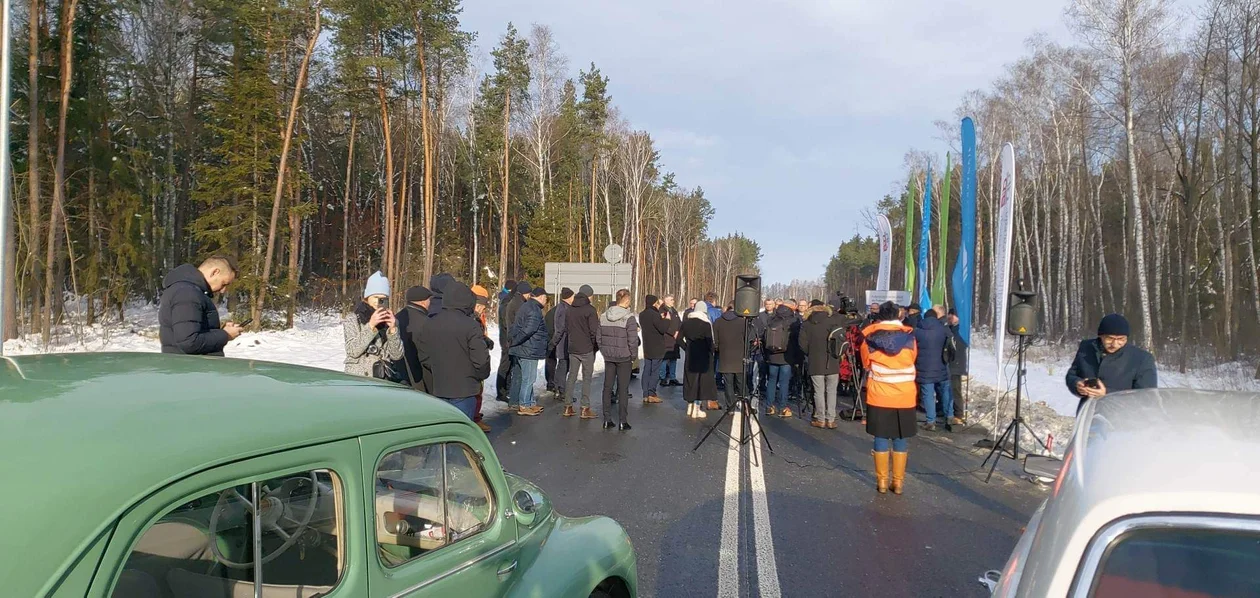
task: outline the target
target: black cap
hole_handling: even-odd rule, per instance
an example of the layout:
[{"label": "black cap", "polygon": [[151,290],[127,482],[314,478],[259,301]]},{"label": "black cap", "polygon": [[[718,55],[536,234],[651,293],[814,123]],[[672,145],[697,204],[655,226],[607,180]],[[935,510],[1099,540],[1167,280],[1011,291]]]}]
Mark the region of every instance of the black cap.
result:
[{"label": "black cap", "polygon": [[1119,314],[1111,314],[1104,317],[1099,324],[1098,333],[1099,336],[1109,335],[1118,336],[1130,336],[1130,325],[1126,318]]},{"label": "black cap", "polygon": [[908,310],[921,311],[922,311],[918,303],[911,303],[907,308]]},{"label": "black cap", "polygon": [[532,293],[533,289],[532,285],[526,281],[521,281],[516,284],[515,291],[517,293],[523,295]]},{"label": "black cap", "polygon": [[649,306],[655,305],[659,299],[656,295],[648,294],[645,298],[645,304]]},{"label": "black cap", "polygon": [[582,285],[579,289],[578,293],[584,295],[589,298],[595,294],[594,291],[590,285]]},{"label": "black cap", "polygon": [[545,296],[549,293],[542,287],[536,287],[530,292],[533,297]]},{"label": "black cap", "polygon": [[815,299],[810,302],[810,307],[819,307],[824,305],[824,303],[820,300]]},{"label": "black cap", "polygon": [[570,298],[574,295],[574,291],[567,287],[563,287],[560,293],[560,297],[562,300],[566,300]]},{"label": "black cap", "polygon": [[414,286],[407,289],[405,293],[405,300],[409,302],[422,302],[432,297],[433,293],[427,288],[423,286]]}]

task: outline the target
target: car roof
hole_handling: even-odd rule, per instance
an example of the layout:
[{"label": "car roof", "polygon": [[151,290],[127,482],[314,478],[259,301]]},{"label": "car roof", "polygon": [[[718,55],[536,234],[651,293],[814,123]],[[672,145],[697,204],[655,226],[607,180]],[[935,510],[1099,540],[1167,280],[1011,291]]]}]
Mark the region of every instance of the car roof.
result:
[{"label": "car roof", "polygon": [[451,405],[394,384],[326,370],[251,360],[135,353],[80,353],[0,358],[0,479],[7,490],[0,520],[2,533],[43,556],[8,563],[30,575],[29,567],[46,568],[45,579],[134,502],[172,482],[217,465],[277,451],[385,431],[446,422],[471,423]]},{"label": "car roof", "polygon": [[[1118,393],[1091,402],[1078,425],[1072,476],[1093,502],[1134,495],[1175,492],[1186,487],[1229,489],[1231,494],[1246,493],[1260,496],[1260,476],[1255,476],[1255,456],[1260,454],[1260,392],[1201,391],[1182,389],[1153,389]],[[1228,513],[1229,504],[1209,505]]]}]

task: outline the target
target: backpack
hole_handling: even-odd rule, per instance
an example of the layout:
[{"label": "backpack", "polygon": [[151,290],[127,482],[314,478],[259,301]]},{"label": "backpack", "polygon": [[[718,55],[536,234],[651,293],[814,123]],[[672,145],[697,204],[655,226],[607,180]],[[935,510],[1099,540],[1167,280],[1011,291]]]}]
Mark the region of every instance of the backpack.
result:
[{"label": "backpack", "polygon": [[827,337],[827,350],[831,358],[836,359],[842,358],[845,352],[847,340],[847,330],[843,327],[839,327],[832,330]]},{"label": "backpack", "polygon": [[957,339],[951,332],[947,338],[943,348],[943,353],[942,358],[944,363],[948,365],[954,363],[958,360],[958,356],[960,352]]},{"label": "backpack", "polygon": [[790,334],[786,322],[776,319],[771,322],[765,334],[765,348],[768,353],[777,354],[786,352],[790,341]]}]

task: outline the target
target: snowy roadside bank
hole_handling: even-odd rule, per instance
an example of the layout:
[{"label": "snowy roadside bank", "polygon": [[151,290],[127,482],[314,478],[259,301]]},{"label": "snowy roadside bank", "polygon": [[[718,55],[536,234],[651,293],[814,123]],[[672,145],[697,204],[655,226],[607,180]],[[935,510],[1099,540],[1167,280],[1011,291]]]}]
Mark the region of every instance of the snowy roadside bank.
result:
[{"label": "snowy roadside bank", "polygon": [[[296,315],[294,329],[244,333],[225,347],[226,356],[232,358],[269,361],[340,371],[344,365],[344,336],[341,313],[303,310]],[[152,305],[134,304],[127,307],[125,321],[89,326],[62,326],[56,330],[51,345],[45,349],[38,335],[29,335],[5,342],[5,355],[20,355],[44,353],[103,352],[159,352],[157,307]],[[497,329],[492,323],[488,333],[497,346],[491,352],[491,376],[484,384],[483,414],[490,415],[507,411],[506,404],[495,401],[496,383],[494,374],[500,361]],[[541,391],[546,385],[541,370],[537,378],[536,390]],[[604,367],[602,358],[596,358],[595,371],[602,374]],[[593,387],[592,396],[600,391]]]}]

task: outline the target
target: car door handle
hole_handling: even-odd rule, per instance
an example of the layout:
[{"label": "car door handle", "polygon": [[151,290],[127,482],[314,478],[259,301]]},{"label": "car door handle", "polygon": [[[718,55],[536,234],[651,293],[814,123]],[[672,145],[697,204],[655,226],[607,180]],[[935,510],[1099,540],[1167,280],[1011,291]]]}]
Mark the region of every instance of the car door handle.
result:
[{"label": "car door handle", "polygon": [[515,560],[510,563],[504,566],[498,570],[497,575],[500,576],[505,576],[510,574],[517,568],[518,562]]}]

